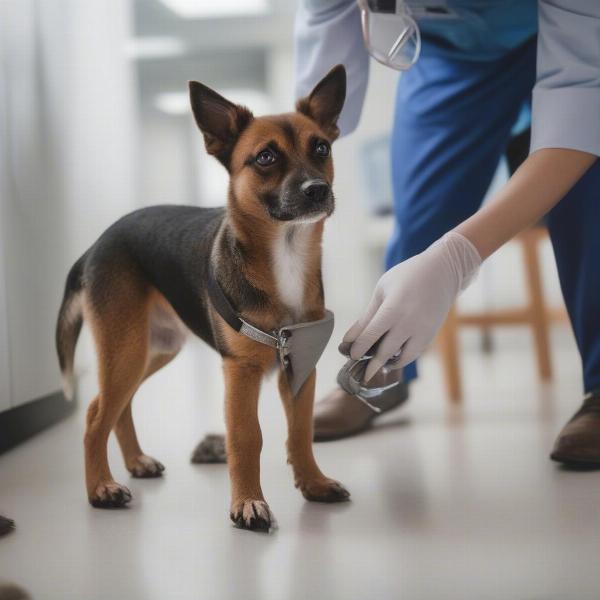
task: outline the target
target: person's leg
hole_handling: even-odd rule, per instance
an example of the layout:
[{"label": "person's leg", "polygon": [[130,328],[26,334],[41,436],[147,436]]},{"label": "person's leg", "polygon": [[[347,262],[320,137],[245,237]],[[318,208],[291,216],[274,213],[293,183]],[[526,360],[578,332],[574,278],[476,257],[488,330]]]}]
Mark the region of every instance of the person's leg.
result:
[{"label": "person's leg", "polygon": [[[395,229],[387,250],[385,264],[386,270],[420,252],[479,208],[509,139],[511,130],[525,100],[529,97],[535,77],[535,39],[499,60],[490,62],[455,61],[434,57],[421,58],[399,81],[391,149],[394,198]],[[405,380],[410,380],[417,375],[413,364],[405,368]]]},{"label": "person's leg", "polygon": [[600,464],[600,270],[597,265],[600,254],[600,163],[596,163],[555,208],[550,214],[548,221],[564,298],[582,359],[584,392],[590,396],[560,434],[552,454],[553,459],[563,462]]},{"label": "person's leg", "polygon": [[600,389],[600,269],[597,264],[600,257],[600,163],[597,162],[549,214],[548,223],[564,298],[571,321],[583,363],[584,392],[588,393]]},{"label": "person's leg", "polygon": [[[402,75],[398,87],[391,150],[396,227],[386,255],[386,269],[423,250],[439,237],[477,210],[488,188],[521,107],[530,94],[535,77],[535,44],[533,40],[498,61],[488,62],[457,61],[423,56],[410,71]],[[314,431],[316,441],[343,438],[367,429],[377,415],[358,399],[337,388],[315,406]],[[407,399],[407,389],[405,383],[389,390],[372,401],[383,413],[398,406]],[[405,368],[404,377],[407,382],[416,376],[415,364]]]}]

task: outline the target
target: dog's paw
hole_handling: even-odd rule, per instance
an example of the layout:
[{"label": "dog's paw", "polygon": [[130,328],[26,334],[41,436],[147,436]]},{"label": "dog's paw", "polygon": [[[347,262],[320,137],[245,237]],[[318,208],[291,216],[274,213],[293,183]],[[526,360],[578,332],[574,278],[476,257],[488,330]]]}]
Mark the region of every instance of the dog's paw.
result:
[{"label": "dog's paw", "polygon": [[132,497],[130,490],[128,488],[113,481],[98,484],[93,492],[89,497],[89,501],[92,506],[96,508],[123,508],[131,501]]},{"label": "dog's paw", "polygon": [[261,532],[269,532],[277,527],[276,521],[267,503],[260,500],[251,500],[249,499],[236,502],[232,505],[230,517],[236,527]]},{"label": "dog's paw", "polygon": [[297,485],[306,499],[310,501],[331,503],[347,501],[350,497],[350,493],[343,485],[336,481],[325,477],[319,479],[300,482]]},{"label": "dog's paw", "polygon": [[226,463],[225,437],[221,434],[207,434],[199,443],[194,450],[191,457],[191,462],[195,464],[220,463]]},{"label": "dog's paw", "polygon": [[132,464],[128,465],[128,469],[133,477],[140,478],[154,478],[161,477],[163,472],[165,469],[164,465],[159,461],[149,456],[142,454],[136,458]]},{"label": "dog's paw", "polygon": [[15,529],[15,523],[13,520],[0,515],[0,537],[7,534]]},{"label": "dog's paw", "polygon": [[6,582],[0,581],[0,600],[31,600],[30,595],[22,588],[14,584]]}]

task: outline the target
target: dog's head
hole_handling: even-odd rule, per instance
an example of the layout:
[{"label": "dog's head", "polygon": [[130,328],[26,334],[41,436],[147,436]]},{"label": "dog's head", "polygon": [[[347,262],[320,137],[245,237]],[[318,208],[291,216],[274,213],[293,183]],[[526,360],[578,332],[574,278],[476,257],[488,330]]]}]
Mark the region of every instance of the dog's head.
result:
[{"label": "dog's head", "polygon": [[283,222],[307,222],[320,220],[330,215],[334,208],[334,199],[331,187],[333,176],[331,144],[339,135],[337,121],[343,106],[346,90],[346,74],[343,66],[337,65],[317,85],[310,94],[296,103],[296,112],[276,116],[254,117],[247,108],[234,104],[202,84],[193,81],[189,84],[192,109],[197,124],[203,134],[207,152],[215,156],[227,169],[230,175],[230,202],[246,214]]}]

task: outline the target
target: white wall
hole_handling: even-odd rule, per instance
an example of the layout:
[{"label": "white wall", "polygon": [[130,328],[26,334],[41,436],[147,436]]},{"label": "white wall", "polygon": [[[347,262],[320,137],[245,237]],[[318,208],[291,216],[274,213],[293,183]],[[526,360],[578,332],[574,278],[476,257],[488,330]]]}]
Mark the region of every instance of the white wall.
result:
[{"label": "white wall", "polygon": [[6,157],[9,188],[3,204],[1,228],[5,259],[12,404],[20,404],[60,389],[60,380],[54,346],[54,328],[67,272],[71,265],[113,220],[136,205],[136,121],[132,72],[123,52],[130,26],[129,4],[118,0],[56,0],[52,2],[14,1],[1,3],[3,75],[5,79],[2,115],[8,134],[0,139]]},{"label": "white wall", "polygon": [[199,133],[196,140],[191,139],[194,129],[190,115],[178,116],[162,114],[155,110],[142,110],[139,152],[140,166],[140,201],[142,205],[149,205],[170,203],[175,204],[192,204],[196,203],[195,188],[195,171],[193,142],[201,144]]}]

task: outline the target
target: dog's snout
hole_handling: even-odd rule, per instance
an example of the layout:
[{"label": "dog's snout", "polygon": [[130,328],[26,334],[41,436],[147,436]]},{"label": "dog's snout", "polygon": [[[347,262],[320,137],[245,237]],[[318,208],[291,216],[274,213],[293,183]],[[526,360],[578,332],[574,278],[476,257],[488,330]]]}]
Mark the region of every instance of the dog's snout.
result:
[{"label": "dog's snout", "polygon": [[329,184],[322,179],[312,179],[304,182],[301,186],[302,192],[311,200],[318,202],[325,200],[329,194],[330,188]]}]

